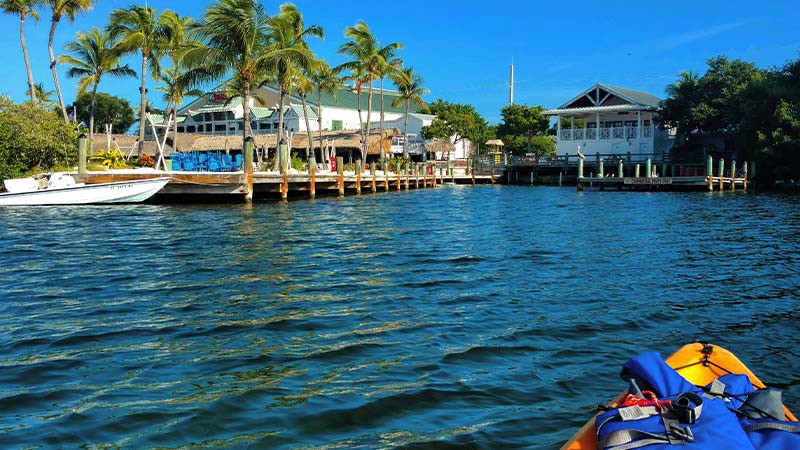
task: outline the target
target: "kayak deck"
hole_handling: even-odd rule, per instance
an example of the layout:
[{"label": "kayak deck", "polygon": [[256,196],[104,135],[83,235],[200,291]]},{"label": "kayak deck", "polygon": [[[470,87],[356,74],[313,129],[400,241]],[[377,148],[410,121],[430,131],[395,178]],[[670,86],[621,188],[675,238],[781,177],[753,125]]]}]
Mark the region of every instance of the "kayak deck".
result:
[{"label": "kayak deck", "polygon": [[[748,376],[755,389],[762,389],[766,387],[764,383],[732,353],[720,346],[709,346],[699,343],[687,344],[664,361],[695,386],[706,386],[719,377],[729,373],[743,374]],[[595,417],[592,417],[569,441],[562,446],[560,450],[597,450],[597,436],[594,425]],[[608,406],[615,407],[627,396],[627,391],[623,391]],[[792,421],[798,420],[784,405],[787,420]]]}]

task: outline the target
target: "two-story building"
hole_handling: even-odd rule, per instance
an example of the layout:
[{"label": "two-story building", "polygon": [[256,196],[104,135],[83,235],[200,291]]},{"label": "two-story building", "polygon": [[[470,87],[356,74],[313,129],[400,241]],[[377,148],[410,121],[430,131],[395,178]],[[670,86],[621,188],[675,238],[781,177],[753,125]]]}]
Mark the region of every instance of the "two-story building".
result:
[{"label": "two-story building", "polygon": [[626,155],[630,152],[632,160],[642,161],[669,151],[674,141],[674,133],[660,129],[653,121],[658,112],[660,99],[654,95],[629,89],[616,87],[598,83],[574,97],[556,109],[547,110],[542,113],[556,118],[557,155],[575,154],[579,151],[586,155],[598,153],[604,155]]}]

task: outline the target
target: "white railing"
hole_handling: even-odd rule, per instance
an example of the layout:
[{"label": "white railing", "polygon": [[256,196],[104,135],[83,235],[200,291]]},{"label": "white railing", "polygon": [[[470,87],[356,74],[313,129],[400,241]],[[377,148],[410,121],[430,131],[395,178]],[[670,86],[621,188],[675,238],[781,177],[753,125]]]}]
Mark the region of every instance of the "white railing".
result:
[{"label": "white railing", "polygon": [[641,127],[641,133],[639,127],[610,127],[597,129],[593,128],[581,129],[562,129],[559,135],[559,141],[589,140],[627,140],[640,138],[650,138],[655,134],[652,126]]}]

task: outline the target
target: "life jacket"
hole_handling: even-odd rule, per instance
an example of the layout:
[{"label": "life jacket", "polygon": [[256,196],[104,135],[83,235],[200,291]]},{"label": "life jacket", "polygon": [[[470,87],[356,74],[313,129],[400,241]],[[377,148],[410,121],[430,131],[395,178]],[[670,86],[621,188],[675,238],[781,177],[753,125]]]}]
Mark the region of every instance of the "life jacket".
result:
[{"label": "life jacket", "polygon": [[648,395],[640,394],[641,398],[630,396],[620,407],[611,409],[597,417],[595,424],[598,435],[598,448],[610,450],[630,450],[644,447],[648,450],[662,450],[691,449],[770,450],[787,449],[800,449],[800,423],[775,420],[774,413],[758,414],[765,407],[754,400],[757,396],[774,397],[772,393],[762,394],[767,390],[755,391],[747,376],[734,374],[725,375],[704,388],[694,386],[668,365],[659,353],[644,353],[629,360],[623,367],[622,378],[632,380],[629,391],[639,393],[639,388]]}]

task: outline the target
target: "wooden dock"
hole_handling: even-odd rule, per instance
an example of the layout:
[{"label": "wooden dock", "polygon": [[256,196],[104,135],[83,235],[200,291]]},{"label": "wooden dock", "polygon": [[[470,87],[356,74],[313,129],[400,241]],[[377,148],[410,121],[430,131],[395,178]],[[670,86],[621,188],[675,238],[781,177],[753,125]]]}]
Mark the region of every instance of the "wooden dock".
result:
[{"label": "wooden dock", "polygon": [[250,198],[265,199],[313,198],[319,196],[341,196],[371,193],[435,188],[444,184],[470,185],[483,184],[494,184],[502,174],[488,175],[468,173],[434,163],[426,164],[419,163],[407,169],[394,172],[376,170],[374,164],[369,171],[352,171],[299,173],[290,171],[284,174],[277,172],[202,172],[138,170],[92,171],[84,174],[74,173],[76,181],[91,184],[134,180],[170,176],[172,180],[153,198],[157,202],[202,200],[217,201],[244,201]]},{"label": "wooden dock", "polygon": [[578,180],[578,190],[581,191],[587,188],[603,191],[608,190],[627,191],[655,190],[670,191],[700,191],[705,190],[710,192],[715,190],[720,191],[741,189],[746,190],[748,182],[746,177],[735,178],[727,177],[687,176],[685,177],[606,177],[602,178],[596,177],[583,177]]}]

